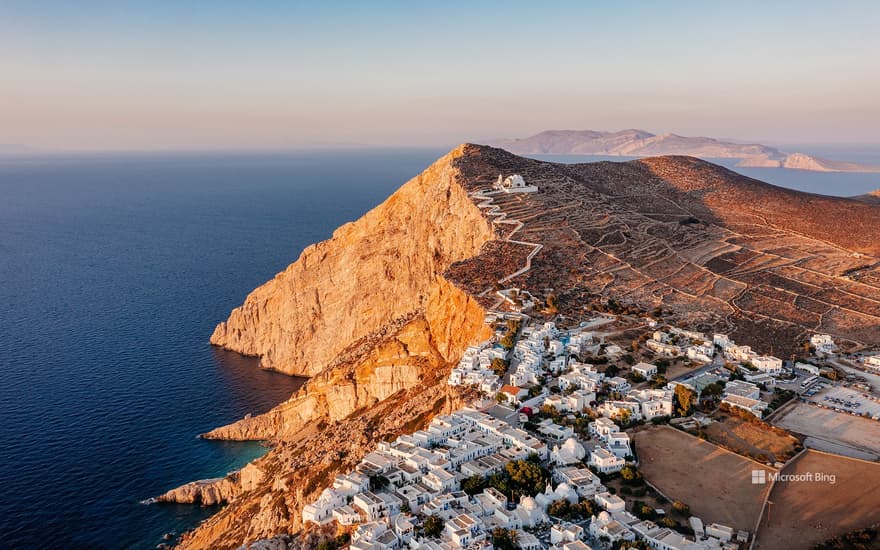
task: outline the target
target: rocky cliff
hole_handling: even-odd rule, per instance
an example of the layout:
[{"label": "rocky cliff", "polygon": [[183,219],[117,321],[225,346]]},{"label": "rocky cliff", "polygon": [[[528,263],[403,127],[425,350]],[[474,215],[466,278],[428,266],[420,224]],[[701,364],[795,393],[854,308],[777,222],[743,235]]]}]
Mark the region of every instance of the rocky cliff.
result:
[{"label": "rocky cliff", "polygon": [[454,262],[475,256],[483,244],[494,238],[493,229],[458,182],[453,162],[465,149],[460,147],[436,162],[423,173],[407,183],[382,204],[355,222],[344,225],[327,241],[308,247],[296,262],[250,294],[242,305],[234,310],[227,321],[219,324],[211,337],[211,343],[246,355],[259,356],[264,367],[291,374],[311,376],[318,373],[348,345],[378,330],[389,321],[410,315],[424,308],[437,278]]},{"label": "rocky cliff", "polygon": [[342,351],[326,369],[313,377],[289,400],[265,414],[247,418],[204,434],[204,438],[234,440],[295,439],[312,423],[321,421],[336,422],[356,412],[370,407],[401,391],[417,386],[437,383],[447,371],[450,360],[458,357],[469,344],[490,337],[491,331],[482,324],[486,312],[473,298],[438,275],[421,312],[387,323],[382,329],[355,342]]},{"label": "rocky cliff", "polygon": [[495,228],[462,183],[459,161],[473,152],[475,146],[462,146],[445,156],[360,219],[337,230],[330,240],[308,247],[294,264],[252,293],[214,332],[211,343],[246,354],[260,356],[265,367],[311,377],[292,398],[264,414],[246,418],[203,435],[206,439],[271,440],[273,447],[267,454],[241,471],[223,478],[190,483],[157,497],[157,501],[228,505],[179,542],[182,548],[232,548],[261,538],[298,531],[302,506],[324,488],[337,472],[354,466],[377,441],[420,428],[436,413],[460,407],[468,393],[449,388],[444,382],[450,367],[468,345],[488,338],[492,331],[484,325],[485,306],[447,275],[455,265],[478,256],[496,239]]}]

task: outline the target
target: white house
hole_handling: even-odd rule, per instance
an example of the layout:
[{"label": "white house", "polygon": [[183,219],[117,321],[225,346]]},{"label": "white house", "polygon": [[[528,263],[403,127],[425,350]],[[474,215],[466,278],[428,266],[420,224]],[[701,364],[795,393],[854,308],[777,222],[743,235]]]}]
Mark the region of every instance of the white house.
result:
[{"label": "white house", "polygon": [[621,377],[613,377],[606,380],[606,384],[609,390],[624,393],[628,392],[631,388],[631,386],[627,380]]},{"label": "white house", "polygon": [[543,547],[539,539],[533,534],[524,531],[517,533],[515,544],[521,550],[541,550]]},{"label": "white house", "polygon": [[632,390],[627,396],[641,404],[641,416],[646,420],[651,420],[654,418],[672,415],[673,407],[673,392],[665,389],[646,389],[642,390]]},{"label": "white house", "polygon": [[329,488],[325,488],[322,492],[318,499],[314,502],[304,506],[302,513],[302,519],[303,523],[312,522],[319,524],[332,520],[332,515],[333,509],[345,505],[345,496],[335,489]]},{"label": "white house", "polygon": [[554,480],[560,483],[565,483],[574,489],[580,498],[590,498],[599,492],[605,491],[599,478],[593,472],[586,468],[570,466],[568,467],[558,467],[553,473]]},{"label": "white house", "polygon": [[578,463],[586,456],[586,452],[583,446],[573,437],[569,437],[562,446],[555,447],[551,453],[550,458],[551,462],[558,465],[566,465]]},{"label": "white house", "polygon": [[833,353],[836,347],[832,336],[825,334],[816,334],[811,336],[810,343],[816,350],[816,352],[823,354],[829,354]]},{"label": "white house", "polygon": [[601,473],[608,474],[620,471],[626,464],[624,459],[615,455],[609,451],[603,448],[598,447],[591,451],[588,464]]},{"label": "white house", "polygon": [[714,346],[711,344],[706,343],[698,345],[692,345],[687,348],[686,355],[690,360],[706,363],[711,362],[715,352]]},{"label": "white house", "polygon": [[730,345],[724,352],[732,359],[738,361],[748,361],[755,355],[750,346],[742,345]]},{"label": "white house", "polygon": [[734,531],[731,527],[715,523],[705,526],[705,535],[718,539],[723,542],[729,542],[734,536]]},{"label": "white house", "polygon": [[632,455],[630,438],[626,432],[618,432],[612,433],[607,437],[607,448],[615,455],[621,458],[624,458]]},{"label": "white house", "polygon": [[385,501],[375,494],[369,491],[358,494],[354,496],[352,504],[357,509],[366,517],[368,521],[375,521],[387,515],[387,510]]},{"label": "white house", "polygon": [[735,343],[731,340],[728,336],[724,334],[717,333],[713,335],[713,344],[719,347],[723,351],[725,351]]},{"label": "white house", "polygon": [[656,366],[652,364],[641,362],[639,362],[631,368],[632,372],[646,379],[650,379],[655,376],[656,376],[658,371]]},{"label": "white house", "polygon": [[675,357],[679,355],[681,351],[679,347],[672,344],[665,343],[654,339],[649,339],[645,344],[646,347],[659,355],[667,357]]},{"label": "white house", "polygon": [[509,385],[503,385],[499,391],[499,395],[503,395],[506,401],[514,405],[519,405],[523,399],[528,398],[528,390],[520,387]]},{"label": "white house", "polygon": [[612,544],[618,540],[635,541],[635,535],[630,529],[618,521],[612,518],[608,512],[604,511],[593,517],[590,523],[590,532],[593,537],[597,538],[606,537]]},{"label": "white house", "polygon": [[619,432],[620,428],[610,419],[605,417],[599,417],[594,421],[589,423],[588,427],[589,433],[603,441],[605,441],[608,435],[611,433]]},{"label": "white house", "polygon": [[761,371],[768,374],[773,374],[773,375],[781,373],[782,369],[782,360],[772,356],[752,356],[750,363]]},{"label": "white house", "polygon": [[345,505],[333,510],[333,518],[341,525],[351,525],[359,523],[361,520],[361,514],[350,505]]},{"label": "white house", "polygon": [[352,534],[350,549],[355,550],[393,550],[399,547],[399,541],[394,531],[388,529],[387,523],[382,522],[371,522],[360,525]]},{"label": "white house", "polygon": [[625,511],[625,501],[619,496],[607,492],[603,492],[596,495],[594,499],[597,504],[610,513]]},{"label": "white house", "polygon": [[502,175],[500,173],[495,187],[507,193],[533,193],[538,191],[537,186],[531,185],[527,185],[522,176],[518,174],[514,174],[502,179]]},{"label": "white house", "polygon": [[422,478],[422,484],[436,492],[446,492],[458,490],[458,481],[455,475],[442,469],[434,469]]},{"label": "white house", "polygon": [[562,543],[578,541],[583,539],[584,535],[584,530],[581,526],[567,522],[553,524],[550,531],[550,540],[551,544],[556,545]]},{"label": "white house", "polygon": [[874,356],[869,356],[864,359],[864,363],[866,367],[875,370],[880,370],[880,355],[872,355]]},{"label": "white house", "polygon": [[602,403],[598,408],[598,413],[605,417],[619,420],[626,417],[631,420],[636,421],[641,420],[641,405],[638,401],[630,400],[619,401],[617,400],[610,400]]}]

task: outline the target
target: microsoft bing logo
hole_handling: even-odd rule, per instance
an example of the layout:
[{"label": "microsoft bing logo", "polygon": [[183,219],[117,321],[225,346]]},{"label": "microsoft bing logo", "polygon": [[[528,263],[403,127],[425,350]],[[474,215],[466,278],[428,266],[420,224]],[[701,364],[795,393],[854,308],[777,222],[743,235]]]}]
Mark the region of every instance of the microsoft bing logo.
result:
[{"label": "microsoft bing logo", "polygon": [[751,479],[753,484],[760,485],[766,484],[766,472],[763,470],[752,470],[752,475]]}]

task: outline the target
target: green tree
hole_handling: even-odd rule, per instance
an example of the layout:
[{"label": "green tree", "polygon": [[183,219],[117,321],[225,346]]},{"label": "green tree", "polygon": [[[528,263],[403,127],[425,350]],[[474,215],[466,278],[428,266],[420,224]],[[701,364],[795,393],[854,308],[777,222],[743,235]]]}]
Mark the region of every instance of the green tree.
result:
[{"label": "green tree", "polygon": [[374,475],[369,477],[370,490],[375,491],[380,490],[388,486],[390,482],[387,478],[381,475]]},{"label": "green tree", "polygon": [[440,536],[444,527],[444,522],[440,517],[431,515],[426,518],[423,524],[423,534],[428,537],[432,538]]},{"label": "green tree", "polygon": [[487,485],[487,481],[482,475],[474,475],[464,479],[461,483],[461,490],[470,495],[474,495],[483,491]]},{"label": "green tree", "polygon": [[716,382],[709,384],[703,389],[702,394],[711,397],[716,398],[722,395],[724,390],[724,385],[719,382]]},{"label": "green tree", "polygon": [[499,527],[492,530],[492,539],[493,547],[499,550],[515,550],[516,532]]},{"label": "green tree", "polygon": [[503,376],[506,372],[509,366],[508,362],[503,359],[497,357],[492,360],[490,368],[494,373],[499,376]]},{"label": "green tree", "polygon": [[631,465],[626,465],[620,472],[621,476],[625,483],[632,484],[636,484],[642,481],[643,477],[640,471],[635,467]]},{"label": "green tree", "polygon": [[508,349],[512,349],[515,344],[515,333],[511,332],[507,332],[501,339],[499,343],[503,348]]},{"label": "green tree", "polygon": [[546,487],[547,478],[546,474],[540,466],[528,460],[515,460],[506,464],[505,471],[509,477],[515,489],[520,495],[527,494],[532,497]]},{"label": "green tree", "polygon": [[676,415],[682,417],[690,415],[696,402],[696,393],[692,390],[682,384],[677,384],[674,393],[676,407],[675,409]]},{"label": "green tree", "polygon": [[677,522],[673,519],[670,517],[664,517],[664,518],[660,520],[660,524],[664,526],[665,527],[674,529],[678,527],[678,522]]}]

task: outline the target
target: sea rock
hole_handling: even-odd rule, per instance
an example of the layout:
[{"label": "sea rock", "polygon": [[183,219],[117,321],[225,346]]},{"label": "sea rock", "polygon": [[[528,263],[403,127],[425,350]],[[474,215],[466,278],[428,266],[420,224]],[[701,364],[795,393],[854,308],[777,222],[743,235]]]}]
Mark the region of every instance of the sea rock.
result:
[{"label": "sea rock", "polygon": [[191,482],[171,490],[155,498],[155,502],[164,502],[194,504],[209,506],[227,502],[240,492],[240,486],[231,477],[208,479]]}]

